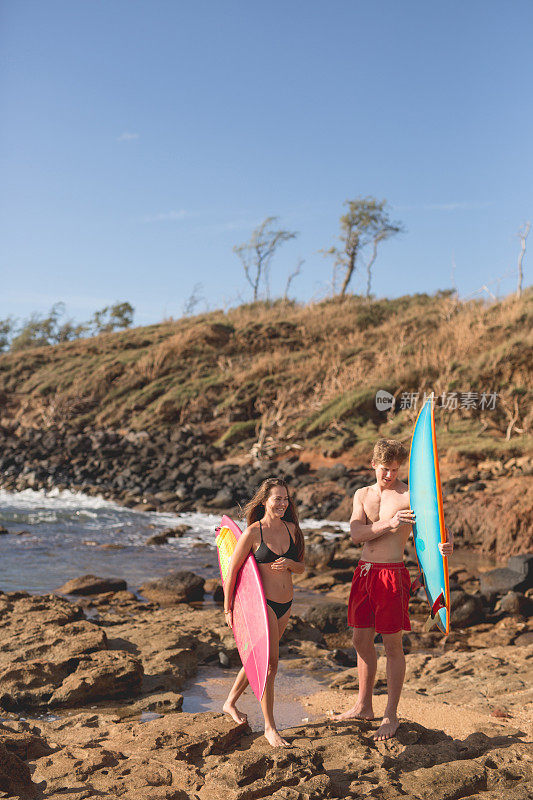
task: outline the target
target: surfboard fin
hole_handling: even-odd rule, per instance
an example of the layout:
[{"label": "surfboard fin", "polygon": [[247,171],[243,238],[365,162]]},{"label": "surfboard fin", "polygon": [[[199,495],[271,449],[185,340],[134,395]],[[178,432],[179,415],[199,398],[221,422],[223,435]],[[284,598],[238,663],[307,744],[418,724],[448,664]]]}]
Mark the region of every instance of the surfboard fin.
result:
[{"label": "surfboard fin", "polygon": [[410,595],[413,596],[419,589],[423,587],[423,577],[419,574],[412,580],[410,588]]},{"label": "surfboard fin", "polygon": [[424,624],[423,629],[425,632],[429,632],[436,624],[436,621],[430,612]]},{"label": "surfboard fin", "polygon": [[437,623],[435,618],[439,610],[446,607],[443,593],[442,591],[434,602],[430,612],[423,627],[424,631],[430,631]]},{"label": "surfboard fin", "polygon": [[431,616],[433,619],[441,608],[445,608],[445,604],[444,595],[442,591],[433,604],[431,611]]}]

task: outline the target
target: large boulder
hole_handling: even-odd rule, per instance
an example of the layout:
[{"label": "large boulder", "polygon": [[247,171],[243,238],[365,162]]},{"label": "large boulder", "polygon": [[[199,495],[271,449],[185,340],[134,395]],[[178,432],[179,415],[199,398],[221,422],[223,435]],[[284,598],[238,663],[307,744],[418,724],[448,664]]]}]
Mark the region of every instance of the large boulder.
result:
[{"label": "large boulder", "polygon": [[[332,481],[324,481],[324,482],[309,484],[298,489],[298,498],[299,504],[307,510],[305,515],[309,514],[315,518],[322,519],[330,514],[333,510],[337,508],[344,495],[343,489],[336,483]],[[302,511],[300,515],[303,519],[304,515]]]},{"label": "large boulder", "polygon": [[312,570],[323,569],[329,567],[334,559],[337,551],[337,543],[324,537],[317,537],[317,539],[309,544],[306,544],[305,553],[305,564],[307,570]]},{"label": "large boulder", "polygon": [[233,492],[230,488],[226,486],[221,488],[210,502],[210,506],[216,509],[228,509],[233,507],[234,503],[234,496]]},{"label": "large boulder", "polygon": [[[524,477],[499,480],[484,491],[469,493],[467,502],[462,494],[445,497],[444,514],[448,528],[454,533],[457,545],[461,545],[461,540],[471,548],[501,558],[521,553],[531,548],[531,532],[533,525],[533,481],[525,482]],[[521,571],[510,564],[509,567],[515,571]]]},{"label": "large boulder", "polygon": [[513,556],[510,557],[507,564],[508,568],[517,572],[522,575],[526,584],[524,587],[524,591],[533,587],[533,553],[526,553]]},{"label": "large boulder", "polygon": [[24,798],[28,800],[42,795],[42,793],[36,784],[32,782],[30,769],[27,763],[23,761],[14,753],[9,751],[3,742],[0,740],[0,790],[3,797],[9,797]]},{"label": "large boulder", "polygon": [[480,589],[482,594],[488,597],[495,595],[504,595],[511,591],[523,592],[527,588],[528,581],[524,576],[524,572],[519,572],[508,567],[494,569],[480,574]]},{"label": "large boulder", "polygon": [[163,578],[143,584],[140,588],[142,595],[146,598],[162,605],[172,605],[172,604],[202,600],[204,595],[205,580],[191,571],[178,571]]},{"label": "large boulder", "polygon": [[143,668],[141,662],[129,653],[121,651],[101,651],[83,657],[79,662],[75,671],[69,674],[48,700],[49,706],[83,706],[93,702],[115,698],[129,697],[139,693],[143,675]]},{"label": "large boulder", "polygon": [[451,619],[454,627],[467,627],[482,622],[484,618],[483,605],[480,595],[472,595],[462,590],[456,590],[451,592],[450,596],[451,606]]},{"label": "large boulder", "polygon": [[346,605],[339,603],[326,603],[322,605],[313,606],[307,610],[304,616],[305,620],[310,623],[324,633],[342,632],[348,630]]},{"label": "large boulder", "polygon": [[530,616],[533,612],[533,599],[530,598],[521,593],[515,592],[508,592],[497,604],[495,610],[507,614],[505,615],[524,616]]},{"label": "large boulder", "polygon": [[290,618],[283,637],[283,643],[291,641],[297,641],[302,642],[306,641],[315,643],[325,647],[326,645],[322,632],[314,625],[309,622],[293,614]]},{"label": "large boulder", "polygon": [[[2,636],[2,647],[0,651],[0,706],[8,711],[35,709],[48,705],[70,706],[94,702],[108,698],[128,696],[139,692],[143,673],[142,664],[132,654],[121,649],[111,650],[105,631],[92,621],[81,618],[81,609],[56,596],[36,597],[13,593],[0,596],[0,625]],[[125,645],[125,641],[117,641],[116,645]]]},{"label": "large boulder", "polygon": [[150,536],[145,543],[147,545],[155,545],[166,544],[169,539],[182,537],[192,530],[191,526],[184,524],[182,524],[171,528],[167,528],[157,533]]},{"label": "large boulder", "polygon": [[116,578],[101,578],[91,574],[87,574],[78,578],[72,579],[63,585],[58,591],[61,594],[82,596],[89,595],[96,595],[105,593],[122,591],[128,588],[125,580]]}]

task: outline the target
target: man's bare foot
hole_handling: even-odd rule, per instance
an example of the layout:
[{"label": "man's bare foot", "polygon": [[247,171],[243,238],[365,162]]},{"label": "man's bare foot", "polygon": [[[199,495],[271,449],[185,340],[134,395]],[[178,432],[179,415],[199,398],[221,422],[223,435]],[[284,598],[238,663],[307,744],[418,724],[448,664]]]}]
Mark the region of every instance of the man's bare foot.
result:
[{"label": "man's bare foot", "polygon": [[264,735],[267,740],[272,747],[290,747],[290,743],[286,740],[282,738],[278,731],[275,729],[265,729]]},{"label": "man's bare foot", "polygon": [[358,702],[356,704],[345,712],[339,713],[328,712],[328,716],[334,721],[342,721],[354,719],[361,720],[373,720],[374,716],[372,706],[365,706]]},{"label": "man's bare foot", "polygon": [[394,737],[398,728],[400,723],[397,717],[392,717],[384,716],[380,726],[374,735],[374,739],[377,741],[383,741]]},{"label": "man's bare foot", "polygon": [[247,715],[239,711],[235,705],[230,703],[228,699],[224,704],[222,710],[233,718],[233,720],[239,724],[247,723]]}]

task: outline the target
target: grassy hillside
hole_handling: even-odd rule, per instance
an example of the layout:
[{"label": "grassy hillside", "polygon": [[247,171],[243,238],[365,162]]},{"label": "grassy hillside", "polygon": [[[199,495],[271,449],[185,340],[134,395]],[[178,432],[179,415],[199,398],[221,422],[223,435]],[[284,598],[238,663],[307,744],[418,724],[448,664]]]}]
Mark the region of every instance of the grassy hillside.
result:
[{"label": "grassy hillside", "polygon": [[[512,297],[490,305],[477,301],[460,303],[446,292],[370,302],[356,296],[307,305],[258,303],[59,345],[32,349],[0,356],[0,387],[4,420],[17,418],[29,425],[46,426],[67,421],[80,427],[149,430],[179,426],[190,422],[201,423],[212,438],[227,446],[228,452],[295,445],[316,449],[335,457],[346,451],[363,454],[377,434],[408,438],[416,413],[414,409],[398,410],[402,392],[489,392],[499,393],[495,410],[437,410],[440,447],[476,457],[522,453],[531,443],[533,292],[530,288],[519,301]],[[387,415],[374,407],[376,390],[385,389],[397,396],[397,410]]]}]

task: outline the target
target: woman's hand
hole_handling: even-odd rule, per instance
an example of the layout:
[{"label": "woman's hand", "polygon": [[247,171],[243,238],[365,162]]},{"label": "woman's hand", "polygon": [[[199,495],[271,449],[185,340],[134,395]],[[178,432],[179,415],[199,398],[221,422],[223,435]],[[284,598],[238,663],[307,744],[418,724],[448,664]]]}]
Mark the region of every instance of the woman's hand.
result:
[{"label": "woman's hand", "polygon": [[233,613],[231,609],[230,610],[226,610],[224,611],[225,621],[228,626],[231,630],[233,626]]},{"label": "woman's hand", "polygon": [[446,537],[447,535],[447,541],[443,543],[438,543],[438,548],[442,556],[449,556],[452,554],[454,547],[453,538],[453,534],[445,527]]},{"label": "woman's hand", "polygon": [[283,558],[279,558],[272,562],[270,566],[272,570],[277,571],[290,571],[290,565],[294,563],[291,559]]}]

